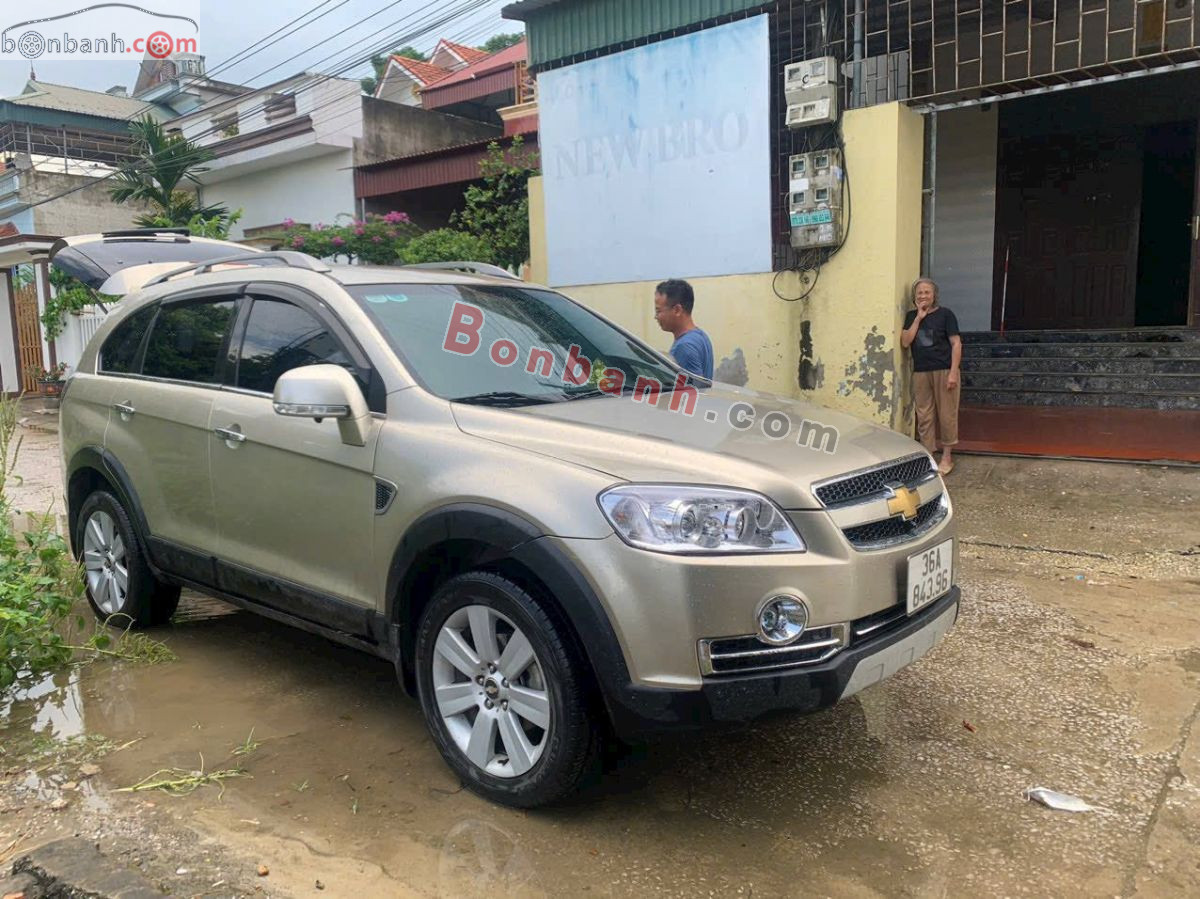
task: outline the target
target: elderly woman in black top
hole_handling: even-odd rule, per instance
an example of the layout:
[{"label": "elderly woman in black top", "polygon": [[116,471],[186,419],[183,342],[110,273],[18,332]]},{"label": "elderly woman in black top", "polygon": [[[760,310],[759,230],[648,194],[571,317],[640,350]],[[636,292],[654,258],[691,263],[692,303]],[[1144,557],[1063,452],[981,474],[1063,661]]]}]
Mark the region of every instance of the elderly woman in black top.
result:
[{"label": "elderly woman in black top", "polygon": [[952,311],[938,304],[938,285],[932,279],[922,278],[913,285],[913,301],[915,308],[907,313],[901,336],[901,346],[912,351],[917,424],[920,441],[933,456],[941,444],[942,454],[938,469],[944,476],[953,469],[952,447],[958,443],[958,416],[962,346],[957,320]]}]

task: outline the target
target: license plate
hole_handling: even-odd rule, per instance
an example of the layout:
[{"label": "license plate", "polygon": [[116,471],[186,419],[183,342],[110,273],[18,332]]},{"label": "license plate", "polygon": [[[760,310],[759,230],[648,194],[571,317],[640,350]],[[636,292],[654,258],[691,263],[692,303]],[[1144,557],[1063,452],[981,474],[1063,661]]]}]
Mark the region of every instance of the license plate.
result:
[{"label": "license plate", "polygon": [[947,593],[952,587],[953,540],[947,540],[942,543],[909,557],[908,561],[907,600],[907,613],[910,615]]}]

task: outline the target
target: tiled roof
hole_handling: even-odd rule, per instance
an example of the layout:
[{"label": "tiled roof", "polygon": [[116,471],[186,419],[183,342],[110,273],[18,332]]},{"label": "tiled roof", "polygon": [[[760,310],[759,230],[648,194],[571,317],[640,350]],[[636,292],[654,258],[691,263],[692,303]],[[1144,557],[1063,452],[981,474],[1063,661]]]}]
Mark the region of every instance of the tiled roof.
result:
[{"label": "tiled roof", "polygon": [[25,90],[22,94],[4,99],[9,103],[33,107],[57,110],[114,119],[132,119],[156,110],[155,106],[139,100],[79,88],[31,80],[27,82]]},{"label": "tiled roof", "polygon": [[433,87],[439,89],[454,84],[472,80],[483,74],[514,65],[526,58],[527,42],[523,40],[516,44],[495,53],[486,55],[481,59],[467,66],[452,73],[447,77],[440,80]]},{"label": "tiled roof", "polygon": [[440,43],[461,57],[468,65],[492,55],[485,51],[450,41],[443,38]]},{"label": "tiled roof", "polygon": [[450,74],[449,70],[443,68],[424,61],[413,59],[408,57],[393,55],[391,59],[403,68],[423,87],[445,78]]}]

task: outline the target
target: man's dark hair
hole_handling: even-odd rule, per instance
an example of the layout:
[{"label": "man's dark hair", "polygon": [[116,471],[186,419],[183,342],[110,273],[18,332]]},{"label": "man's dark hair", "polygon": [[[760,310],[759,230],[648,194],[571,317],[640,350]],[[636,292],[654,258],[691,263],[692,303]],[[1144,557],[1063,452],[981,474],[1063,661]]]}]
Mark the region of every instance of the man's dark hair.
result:
[{"label": "man's dark hair", "polygon": [[668,308],[677,305],[681,305],[686,313],[691,314],[694,306],[694,292],[692,286],[686,281],[679,279],[669,279],[659,284],[656,288],[656,293],[663,295],[668,300]]}]

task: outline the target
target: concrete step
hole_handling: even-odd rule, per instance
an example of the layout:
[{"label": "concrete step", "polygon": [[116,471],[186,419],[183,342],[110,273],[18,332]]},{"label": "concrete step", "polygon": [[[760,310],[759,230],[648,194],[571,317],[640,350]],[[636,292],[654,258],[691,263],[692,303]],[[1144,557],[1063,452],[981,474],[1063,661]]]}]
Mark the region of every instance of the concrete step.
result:
[{"label": "concrete step", "polygon": [[1196,397],[1172,393],[1114,393],[1107,391],[1090,391],[1068,392],[1057,390],[1037,390],[1002,388],[972,388],[964,385],[961,401],[965,405],[988,406],[996,405],[1009,406],[1052,406],[1065,407],[1076,406],[1194,411],[1200,409],[1200,404]]},{"label": "concrete step", "polygon": [[1073,372],[1003,372],[973,371],[969,369],[963,371],[964,386],[982,389],[1003,389],[1038,390],[1077,393],[1083,391],[1101,391],[1113,393],[1159,393],[1184,395],[1200,402],[1200,373],[1110,373],[1096,374]]},{"label": "concrete step", "polygon": [[962,332],[964,344],[1043,343],[1107,343],[1111,344],[1138,343],[1189,343],[1200,346],[1200,329],[1179,327],[1175,328],[1141,328],[1125,329],[1008,331],[1003,334],[997,331]]},{"label": "concrete step", "polygon": [[964,360],[964,367],[973,372],[1000,372],[1023,373],[1048,372],[1135,374],[1161,374],[1172,373],[1200,375],[1200,357],[1169,357],[1053,356],[1008,356],[998,357],[982,356]]},{"label": "concrete step", "polygon": [[1071,358],[1175,358],[1200,359],[1200,344],[1189,341],[1167,342],[1144,341],[1121,343],[1102,343],[995,342],[973,343],[964,339],[963,354],[965,359],[990,358],[1034,358],[1038,357]]}]

